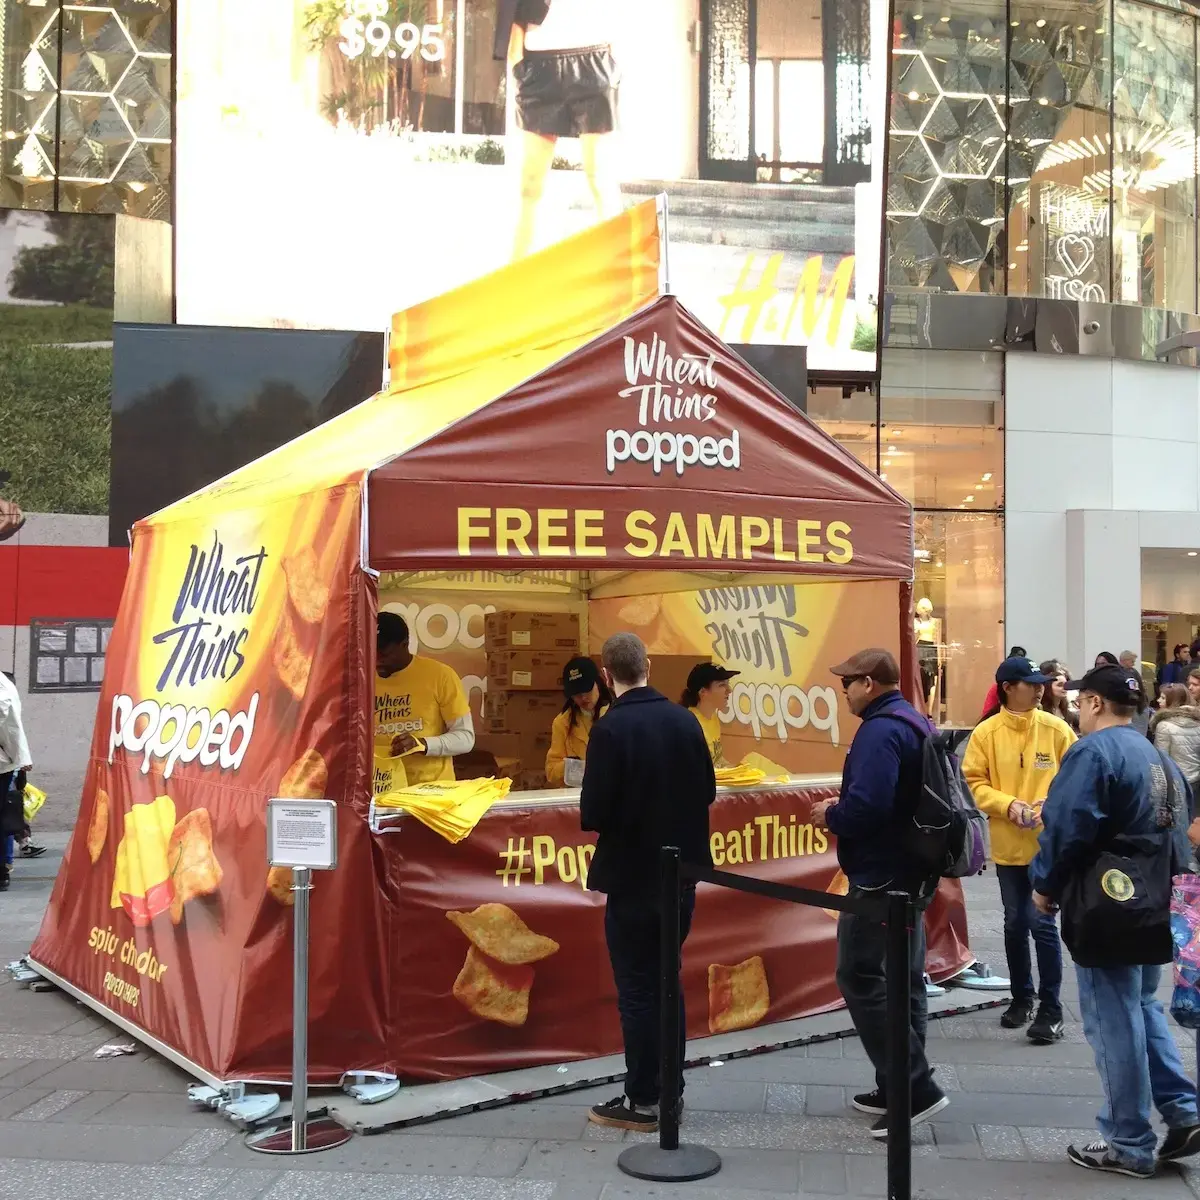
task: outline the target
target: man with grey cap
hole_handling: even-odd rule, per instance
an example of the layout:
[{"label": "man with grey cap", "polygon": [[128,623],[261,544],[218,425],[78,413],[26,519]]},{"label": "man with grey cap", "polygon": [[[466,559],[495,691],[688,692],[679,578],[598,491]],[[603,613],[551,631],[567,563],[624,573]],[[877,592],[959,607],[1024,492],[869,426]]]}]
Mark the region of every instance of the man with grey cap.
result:
[{"label": "man with grey cap", "polygon": [[[897,832],[903,819],[913,813],[922,786],[922,743],[935,729],[899,692],[900,671],[894,656],[885,649],[865,649],[830,670],[841,679],[849,709],[862,720],[845,761],[839,798],[814,805],[812,821],[836,835],[839,864],[848,879],[850,896],[880,895],[894,889],[912,890],[907,866],[900,853]],[[879,1140],[887,1137],[887,1030],[886,931],[882,921],[843,912],[838,920],[836,980],[876,1075],[875,1089],[852,1098],[855,1109],[878,1117],[870,1133]],[[926,942],[923,922],[917,922],[911,938],[910,1076],[912,1124],[928,1121],[950,1102],[933,1080],[926,1053],[927,1002],[924,981]]]}]

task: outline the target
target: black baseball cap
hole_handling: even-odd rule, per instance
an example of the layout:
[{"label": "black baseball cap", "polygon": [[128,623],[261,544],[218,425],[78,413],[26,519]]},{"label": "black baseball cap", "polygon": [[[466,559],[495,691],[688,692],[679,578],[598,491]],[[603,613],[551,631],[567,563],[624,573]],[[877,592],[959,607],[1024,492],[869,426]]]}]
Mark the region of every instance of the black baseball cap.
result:
[{"label": "black baseball cap", "polygon": [[1091,692],[1115,703],[1142,707],[1146,701],[1143,681],[1136,671],[1121,666],[1103,665],[1087,672],[1080,680],[1067,682],[1066,687],[1068,691]]},{"label": "black baseball cap", "polygon": [[592,659],[585,657],[578,657],[569,661],[563,671],[563,689],[567,697],[587,694],[600,683],[599,669]]},{"label": "black baseball cap", "polygon": [[711,686],[715,683],[730,680],[741,673],[712,663],[701,663],[692,668],[687,679],[687,690],[697,692]]},{"label": "black baseball cap", "polygon": [[1032,661],[1027,658],[1013,655],[1002,662],[995,673],[995,680],[997,684],[1010,683],[1027,683],[1035,685],[1044,685],[1050,683],[1050,678],[1040,672]]}]

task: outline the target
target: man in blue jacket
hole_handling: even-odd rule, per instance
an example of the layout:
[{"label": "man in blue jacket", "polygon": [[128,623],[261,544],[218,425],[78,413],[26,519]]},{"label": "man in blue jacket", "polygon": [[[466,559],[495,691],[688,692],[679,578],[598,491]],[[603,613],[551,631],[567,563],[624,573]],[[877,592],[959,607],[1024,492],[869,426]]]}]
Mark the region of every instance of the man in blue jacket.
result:
[{"label": "man in blue jacket", "polygon": [[[900,671],[894,657],[886,650],[868,648],[830,670],[841,679],[850,711],[862,720],[845,761],[839,799],[814,806],[813,822],[835,834],[839,863],[848,880],[851,897],[880,896],[893,889],[911,890],[906,866],[898,851],[898,831],[902,820],[912,814],[921,788],[923,739],[934,727],[899,694]],[[887,1137],[887,1044],[886,929],[881,920],[841,913],[838,921],[836,979],[857,1031],[875,1070],[876,1089],[853,1097],[854,1108],[879,1117],[871,1130],[873,1138]],[[950,1102],[934,1081],[926,1055],[927,1002],[924,981],[926,942],[923,921],[918,921],[911,937],[911,1100],[913,1125],[929,1120]]]},{"label": "man in blue jacket", "polygon": [[[1139,672],[1105,664],[1066,686],[1079,692],[1080,739],[1065,756],[1045,802],[1038,853],[1030,867],[1035,904],[1044,914],[1054,912],[1073,874],[1090,866],[1102,846],[1114,835],[1155,833],[1162,801],[1170,798],[1178,861],[1191,858],[1186,834],[1191,818],[1191,794],[1177,767],[1131,726],[1133,717],[1145,708],[1146,698]],[[1200,1153],[1200,1121],[1195,1083],[1188,1076],[1157,995],[1162,965],[1076,967],[1084,1034],[1094,1051],[1106,1101],[1096,1121],[1104,1139],[1067,1150],[1068,1160],[1080,1167],[1145,1179],[1155,1174],[1157,1139],[1151,1120],[1151,1105],[1159,1110],[1168,1132],[1157,1153],[1159,1163]]]}]

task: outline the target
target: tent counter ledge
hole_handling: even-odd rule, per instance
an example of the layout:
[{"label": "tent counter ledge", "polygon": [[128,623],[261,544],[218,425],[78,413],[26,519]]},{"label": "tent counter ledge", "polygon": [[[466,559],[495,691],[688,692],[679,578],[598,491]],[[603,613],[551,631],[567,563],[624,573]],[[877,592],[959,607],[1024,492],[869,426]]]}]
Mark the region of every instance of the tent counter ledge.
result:
[{"label": "tent counter ledge", "polygon": [[[911,507],[781,397],[666,291],[663,211],[652,202],[394,319],[389,386],[369,401],[134,526],[130,571],[112,637],[79,818],[29,961],[41,972],[205,1081],[289,1081],[291,1034],[291,879],[266,864],[266,801],[274,795],[337,800],[340,865],[314,878],[310,949],[311,1081],[333,1085],[352,1069],[431,1081],[612,1054],[621,1044],[600,896],[585,889],[594,836],[580,831],[577,790],[515,790],[489,806],[460,841],[374,800],[375,616],[381,606],[408,614],[418,654],[443,659],[464,679],[481,745],[488,746],[483,621],[489,611],[576,614],[582,650],[595,654],[610,633],[631,628],[646,640],[661,685],[681,663],[716,660],[739,672],[723,728],[726,760],[746,765],[750,786],[722,788],[711,814],[713,856],[720,866],[814,889],[840,890],[834,843],[809,820],[812,803],[834,794],[855,724],[827,667],[867,644],[891,648],[914,679]],[[683,964],[690,1036],[729,1032],[835,1008],[835,914],[702,886]],[[945,884],[927,915],[930,974],[950,976],[971,962],[961,888]]]}]

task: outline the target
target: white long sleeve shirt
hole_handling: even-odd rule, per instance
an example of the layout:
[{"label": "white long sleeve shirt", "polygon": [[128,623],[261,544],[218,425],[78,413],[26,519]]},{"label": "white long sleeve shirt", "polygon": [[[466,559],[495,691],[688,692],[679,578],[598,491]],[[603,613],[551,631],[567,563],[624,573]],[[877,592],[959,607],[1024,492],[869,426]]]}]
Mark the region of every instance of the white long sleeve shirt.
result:
[{"label": "white long sleeve shirt", "polygon": [[22,723],[20,698],[15,686],[4,673],[0,671],[0,775],[31,766],[32,758]]}]

